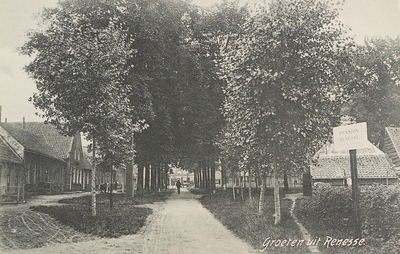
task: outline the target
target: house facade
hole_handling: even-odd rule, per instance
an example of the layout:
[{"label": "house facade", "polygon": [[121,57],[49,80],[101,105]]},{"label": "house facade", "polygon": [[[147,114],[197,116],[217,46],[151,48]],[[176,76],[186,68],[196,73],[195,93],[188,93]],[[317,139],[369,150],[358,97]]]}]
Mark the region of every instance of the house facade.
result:
[{"label": "house facade", "polygon": [[[9,149],[1,158],[2,170],[2,175],[7,174],[6,179],[9,174],[9,181],[14,184],[18,183],[21,192],[26,196],[41,194],[52,194],[62,192],[90,189],[90,164],[84,159],[80,135],[72,137],[62,136],[54,126],[41,123],[3,123],[0,127],[0,134],[3,146]],[[12,165],[9,158],[12,158],[11,154],[18,155],[20,159],[18,164],[14,157]],[[2,177],[1,185],[3,190],[7,183]],[[0,195],[8,194],[3,191]]]},{"label": "house facade", "polygon": [[[17,149],[13,149],[10,145],[1,134],[0,136],[0,191],[1,201],[15,201],[21,200],[23,192],[24,165],[23,154],[19,153]],[[22,149],[22,147],[19,148]]]},{"label": "house facade", "polygon": [[[334,151],[332,144],[327,144],[318,151],[314,157],[314,162],[310,167],[310,171],[313,182],[322,182],[329,183],[332,185],[345,185],[351,182],[350,156],[348,151]],[[357,168],[359,184],[370,184],[374,183],[389,184],[393,184],[398,182],[398,175],[397,175],[393,164],[386,154],[370,143],[367,148],[357,149]]]}]

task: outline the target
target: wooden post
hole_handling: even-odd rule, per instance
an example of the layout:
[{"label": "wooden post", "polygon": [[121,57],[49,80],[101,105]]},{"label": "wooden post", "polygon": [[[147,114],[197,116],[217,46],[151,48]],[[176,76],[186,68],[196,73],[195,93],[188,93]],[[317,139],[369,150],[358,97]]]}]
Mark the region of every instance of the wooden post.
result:
[{"label": "wooden post", "polygon": [[355,229],[356,237],[360,238],[361,240],[362,234],[362,225],[360,216],[359,199],[358,177],[357,172],[357,166],[356,151],[354,148],[353,150],[349,150],[350,156],[351,175],[352,185],[353,210],[353,213],[355,225]]}]

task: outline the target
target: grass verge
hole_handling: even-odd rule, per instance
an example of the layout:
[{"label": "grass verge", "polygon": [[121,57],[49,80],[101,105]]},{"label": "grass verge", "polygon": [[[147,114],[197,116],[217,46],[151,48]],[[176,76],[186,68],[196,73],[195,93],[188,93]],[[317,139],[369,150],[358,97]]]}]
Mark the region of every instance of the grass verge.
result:
[{"label": "grass verge", "polygon": [[78,198],[60,200],[59,203],[66,204],[61,206],[42,206],[30,207],[34,211],[44,213],[49,215],[64,225],[71,227],[80,232],[104,237],[117,237],[123,235],[133,234],[137,233],[144,224],[148,216],[152,211],[151,209],[142,207],[135,207],[135,205],[155,202],[165,200],[172,192],[162,192],[154,194],[146,194],[142,197],[135,197],[135,199],[127,197],[123,194],[113,194],[113,209],[110,208],[109,194],[102,194],[96,195],[97,200],[96,208],[97,214],[93,218],[91,207],[91,197],[87,196]]},{"label": "grass verge", "polygon": [[232,197],[232,189],[226,190],[217,190],[214,195],[209,194],[203,195],[200,201],[211,213],[229,229],[235,233],[238,237],[243,239],[257,249],[261,250],[265,249],[265,253],[309,253],[306,243],[294,246],[283,244],[276,246],[271,243],[264,247],[263,243],[268,243],[268,239],[271,240],[289,241],[302,240],[302,235],[290,214],[290,210],[292,203],[290,200],[284,199],[281,200],[282,223],[278,225],[274,225],[274,213],[273,190],[267,188],[265,202],[263,209],[263,215],[259,215],[258,210],[259,191],[253,190],[252,193],[253,198],[249,200],[247,190],[244,194],[245,199],[243,201],[239,193],[234,201]]}]

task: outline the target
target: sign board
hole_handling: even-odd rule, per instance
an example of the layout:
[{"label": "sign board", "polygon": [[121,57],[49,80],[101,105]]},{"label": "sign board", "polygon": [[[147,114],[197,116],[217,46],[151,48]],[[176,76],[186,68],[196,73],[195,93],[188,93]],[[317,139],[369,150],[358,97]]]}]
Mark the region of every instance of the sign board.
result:
[{"label": "sign board", "polygon": [[351,150],[363,148],[367,148],[369,143],[367,137],[367,126],[366,121],[362,123],[354,124],[345,126],[333,127],[333,135],[334,149],[335,151],[346,150]]}]

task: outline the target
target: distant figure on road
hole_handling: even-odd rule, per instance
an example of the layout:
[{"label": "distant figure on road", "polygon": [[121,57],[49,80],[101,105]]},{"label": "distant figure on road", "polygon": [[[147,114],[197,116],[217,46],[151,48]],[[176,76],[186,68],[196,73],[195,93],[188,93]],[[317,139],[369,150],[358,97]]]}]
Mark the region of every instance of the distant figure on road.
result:
[{"label": "distant figure on road", "polygon": [[176,184],[177,189],[178,193],[179,195],[180,193],[181,183],[179,179]]}]

